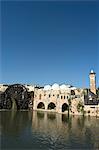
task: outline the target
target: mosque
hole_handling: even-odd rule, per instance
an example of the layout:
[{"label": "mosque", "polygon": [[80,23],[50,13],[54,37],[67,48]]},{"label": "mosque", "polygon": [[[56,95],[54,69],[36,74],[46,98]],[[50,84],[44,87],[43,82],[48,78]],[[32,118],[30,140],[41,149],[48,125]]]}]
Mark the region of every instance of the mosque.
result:
[{"label": "mosque", "polygon": [[64,84],[60,85],[56,83],[55,82],[52,86],[50,85],[46,85],[42,88],[35,88],[34,97],[34,99],[33,110],[37,110],[50,111],[61,113],[67,113],[75,115],[79,115],[83,114],[96,116],[99,111],[99,104],[98,106],[99,101],[97,100],[96,87],[96,75],[92,69],[89,75],[90,83],[90,89],[86,89],[78,88],[68,85]]},{"label": "mosque", "polygon": [[0,109],[25,109],[31,109],[39,111],[49,111],[53,112],[70,114],[75,115],[84,115],[99,116],[99,88],[97,91],[96,86],[96,75],[92,69],[89,75],[90,83],[90,89],[87,89],[77,88],[70,85],[63,84],[59,85],[60,84],[55,83],[52,85],[46,85],[43,87],[38,86],[16,84],[12,85],[0,85]]}]

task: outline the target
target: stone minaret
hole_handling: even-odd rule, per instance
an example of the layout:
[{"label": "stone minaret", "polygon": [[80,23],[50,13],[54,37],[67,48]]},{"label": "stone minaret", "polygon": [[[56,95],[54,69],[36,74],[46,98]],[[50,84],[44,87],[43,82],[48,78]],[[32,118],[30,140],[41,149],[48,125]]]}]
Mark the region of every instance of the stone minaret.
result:
[{"label": "stone minaret", "polygon": [[95,95],[96,93],[96,75],[94,71],[92,69],[89,75],[90,81],[90,91],[94,93]]}]

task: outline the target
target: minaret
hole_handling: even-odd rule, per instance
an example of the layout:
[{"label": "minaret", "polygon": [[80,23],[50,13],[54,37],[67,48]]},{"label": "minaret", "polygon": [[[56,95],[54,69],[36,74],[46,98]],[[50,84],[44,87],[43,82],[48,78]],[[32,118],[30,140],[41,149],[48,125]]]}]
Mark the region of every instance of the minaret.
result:
[{"label": "minaret", "polygon": [[90,91],[94,93],[95,95],[96,93],[96,74],[92,69],[89,75],[90,81]]}]

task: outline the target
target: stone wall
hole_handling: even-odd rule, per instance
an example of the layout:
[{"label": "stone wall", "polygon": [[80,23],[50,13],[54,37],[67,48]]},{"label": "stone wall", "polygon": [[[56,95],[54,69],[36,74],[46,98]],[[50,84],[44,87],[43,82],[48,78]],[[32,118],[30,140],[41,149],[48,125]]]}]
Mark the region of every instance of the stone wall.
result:
[{"label": "stone wall", "polygon": [[99,105],[85,105],[84,107],[85,115],[88,116],[99,116]]},{"label": "stone wall", "polygon": [[[60,113],[62,113],[62,109],[64,103],[64,105],[66,104],[70,109],[70,113],[74,113],[74,111],[77,115],[77,105],[79,101],[84,101],[83,96],[81,97],[82,92],[81,90],[77,90],[75,91],[76,95],[71,95],[71,93],[68,93],[64,90],[49,90],[45,91],[42,89],[35,89],[34,91],[35,95],[34,93],[34,99],[33,110],[38,110],[37,105],[38,107],[38,104],[42,102],[44,104],[45,108],[45,109],[42,110],[47,111],[48,111],[48,106],[50,103],[54,103],[56,107],[55,108],[53,111]],[[70,105],[72,106],[69,106]],[[66,112],[67,114],[67,111]]]}]

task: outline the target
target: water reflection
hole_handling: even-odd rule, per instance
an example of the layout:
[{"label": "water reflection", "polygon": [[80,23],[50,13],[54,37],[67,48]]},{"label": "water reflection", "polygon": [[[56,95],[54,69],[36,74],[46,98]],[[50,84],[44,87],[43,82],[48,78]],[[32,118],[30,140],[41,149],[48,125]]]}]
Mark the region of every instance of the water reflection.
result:
[{"label": "water reflection", "polygon": [[24,132],[25,129],[28,125],[30,121],[31,123],[31,114],[30,112],[22,111],[1,111],[0,114],[0,121],[1,121],[0,125],[1,129],[1,133],[9,135],[13,134],[17,135],[15,134],[20,134],[20,132]]},{"label": "water reflection", "polygon": [[[68,117],[67,115],[63,114],[64,115],[54,113],[44,112],[35,112],[33,113],[32,124],[32,131],[33,133],[37,133],[41,135],[45,135],[49,139],[50,147],[51,145],[52,139],[55,145],[53,145],[57,148],[64,148],[64,146],[68,148],[99,148],[99,133],[98,135],[99,129],[99,119],[95,118],[96,117],[91,117],[75,116],[74,117],[72,116]],[[41,117],[42,115],[42,119]]]},{"label": "water reflection", "polygon": [[68,117],[67,115],[63,114],[64,115],[50,112],[46,112],[34,111],[33,113],[28,111],[22,111],[24,112],[18,111],[13,111],[15,112],[9,111],[5,111],[7,112],[0,112],[0,118],[1,122],[0,123],[1,141],[1,145],[2,149],[16,149],[14,148],[21,149],[43,149],[41,150],[48,149],[82,149],[98,149],[99,147],[99,119],[94,117],[72,116]]}]

